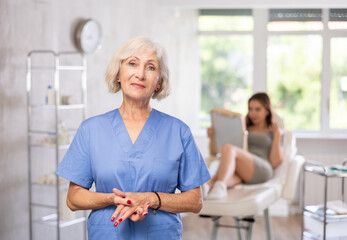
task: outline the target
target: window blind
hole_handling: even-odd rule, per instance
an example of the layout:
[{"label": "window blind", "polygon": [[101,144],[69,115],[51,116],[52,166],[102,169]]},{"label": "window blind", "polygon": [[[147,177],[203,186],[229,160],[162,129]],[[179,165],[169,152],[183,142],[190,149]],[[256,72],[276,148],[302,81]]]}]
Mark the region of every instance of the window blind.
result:
[{"label": "window blind", "polygon": [[330,9],[329,12],[329,20],[332,21],[347,21],[347,9]]},{"label": "window blind", "polygon": [[252,10],[250,9],[200,9],[200,15],[204,15],[219,16],[251,16],[252,14]]},{"label": "window blind", "polygon": [[322,21],[322,10],[320,9],[270,9],[269,16],[269,21]]}]

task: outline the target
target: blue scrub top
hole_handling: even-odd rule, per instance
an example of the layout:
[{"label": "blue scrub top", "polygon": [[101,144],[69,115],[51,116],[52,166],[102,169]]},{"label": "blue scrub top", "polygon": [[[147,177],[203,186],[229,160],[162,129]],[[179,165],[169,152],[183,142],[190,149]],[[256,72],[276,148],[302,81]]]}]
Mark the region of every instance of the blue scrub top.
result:
[{"label": "blue scrub top", "polygon": [[[174,193],[176,188],[182,191],[187,191],[200,186],[211,178],[203,159],[196,145],[189,127],[181,121],[173,117],[153,109],[135,143],[132,143],[118,109],[85,120],[80,126],[71,145],[55,173],[66,179],[88,189],[95,183],[96,192],[112,193],[113,187],[125,192],[155,192]],[[100,239],[124,239],[128,240],[149,239],[172,239],[176,240],[182,238],[182,225],[180,215],[158,210],[154,215],[151,210],[143,221],[132,222],[129,218],[115,228],[110,220],[116,206],[108,206],[108,207],[92,211],[87,222],[89,240]]]}]

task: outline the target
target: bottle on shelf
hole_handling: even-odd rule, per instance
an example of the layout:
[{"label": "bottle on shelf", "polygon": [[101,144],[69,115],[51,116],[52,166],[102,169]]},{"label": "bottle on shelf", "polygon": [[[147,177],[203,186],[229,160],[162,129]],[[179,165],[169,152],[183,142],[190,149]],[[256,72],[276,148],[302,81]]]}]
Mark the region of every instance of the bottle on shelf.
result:
[{"label": "bottle on shelf", "polygon": [[51,85],[48,85],[47,89],[46,98],[46,104],[49,105],[55,105],[55,92]]}]

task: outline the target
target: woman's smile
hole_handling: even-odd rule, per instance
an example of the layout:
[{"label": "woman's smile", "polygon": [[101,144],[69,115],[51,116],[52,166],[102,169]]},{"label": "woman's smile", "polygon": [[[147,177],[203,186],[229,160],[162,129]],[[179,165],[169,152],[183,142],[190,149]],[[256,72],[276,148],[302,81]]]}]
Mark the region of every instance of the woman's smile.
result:
[{"label": "woman's smile", "polygon": [[131,83],[130,85],[134,86],[134,87],[139,89],[143,89],[146,87],[142,84],[136,83]]}]

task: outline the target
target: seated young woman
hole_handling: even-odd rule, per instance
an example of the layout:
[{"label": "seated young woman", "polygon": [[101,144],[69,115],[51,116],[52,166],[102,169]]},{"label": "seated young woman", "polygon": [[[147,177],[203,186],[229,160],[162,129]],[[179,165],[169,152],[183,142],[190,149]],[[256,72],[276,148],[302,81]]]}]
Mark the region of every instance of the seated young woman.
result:
[{"label": "seated young woman", "polygon": [[[283,132],[273,120],[273,114],[270,99],[266,93],[256,93],[248,101],[248,113],[246,117],[246,126],[248,133],[248,151],[239,148],[230,144],[224,144],[221,149],[220,165],[216,174],[203,186],[204,196],[207,199],[219,199],[227,196],[227,189],[241,183],[250,184],[262,183],[272,178],[274,173],[274,169],[282,163],[283,159],[283,153],[282,138]],[[211,126],[207,131],[209,139],[213,137],[214,132]]]}]

